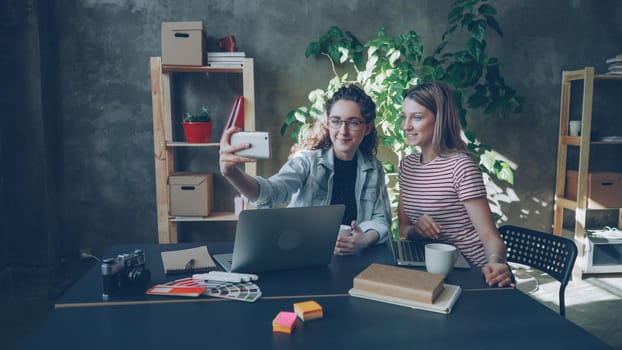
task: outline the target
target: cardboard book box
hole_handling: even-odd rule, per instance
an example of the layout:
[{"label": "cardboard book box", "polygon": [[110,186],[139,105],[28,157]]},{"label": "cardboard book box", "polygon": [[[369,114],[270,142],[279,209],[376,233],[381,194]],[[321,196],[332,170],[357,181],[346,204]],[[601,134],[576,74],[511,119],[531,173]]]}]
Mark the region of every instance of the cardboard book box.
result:
[{"label": "cardboard book box", "polygon": [[173,65],[201,66],[205,64],[205,35],[202,21],[194,21],[190,22],[163,22],[161,27],[162,53],[162,64]]},{"label": "cardboard book box", "polygon": [[[587,199],[587,207],[591,209],[618,208],[622,208],[622,173],[608,172],[592,172],[588,174],[586,193]],[[578,171],[569,170],[567,173],[566,190],[565,197],[571,200],[577,200]]]},{"label": "cardboard book box", "polygon": [[170,211],[170,216],[200,216],[205,217],[209,215],[213,208],[213,174],[178,174],[169,177]]}]

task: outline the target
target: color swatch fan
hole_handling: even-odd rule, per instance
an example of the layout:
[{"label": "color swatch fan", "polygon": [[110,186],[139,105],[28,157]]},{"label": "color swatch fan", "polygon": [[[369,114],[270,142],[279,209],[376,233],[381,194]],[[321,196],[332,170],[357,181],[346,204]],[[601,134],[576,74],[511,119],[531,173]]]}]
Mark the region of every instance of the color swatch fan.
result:
[{"label": "color swatch fan", "polygon": [[260,288],[255,284],[251,282],[231,283],[226,282],[224,283],[219,282],[219,286],[208,288],[203,294],[213,297],[216,297],[247,302],[256,302],[262,295]]}]

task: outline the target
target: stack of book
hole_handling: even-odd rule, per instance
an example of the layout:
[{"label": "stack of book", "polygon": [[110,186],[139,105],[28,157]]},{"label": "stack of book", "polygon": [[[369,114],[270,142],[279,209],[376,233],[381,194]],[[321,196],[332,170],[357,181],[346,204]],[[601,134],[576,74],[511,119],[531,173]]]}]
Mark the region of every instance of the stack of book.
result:
[{"label": "stack of book", "polygon": [[615,57],[607,59],[606,62],[609,65],[607,74],[618,74],[622,75],[622,54],[620,54]]},{"label": "stack of book", "polygon": [[245,56],[245,52],[236,51],[234,52],[208,52],[207,55],[208,65],[215,66],[239,66],[243,65]]},{"label": "stack of book", "polygon": [[357,297],[439,313],[449,314],[453,306],[461,293],[461,287],[443,283],[444,276],[417,270],[399,267],[373,263],[353,279],[353,288],[348,292],[352,296]]}]

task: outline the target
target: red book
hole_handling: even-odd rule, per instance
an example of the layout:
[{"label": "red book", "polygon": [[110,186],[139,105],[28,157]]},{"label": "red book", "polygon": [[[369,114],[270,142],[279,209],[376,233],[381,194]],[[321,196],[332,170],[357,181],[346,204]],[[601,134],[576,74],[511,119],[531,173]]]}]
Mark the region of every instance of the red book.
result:
[{"label": "red book", "polygon": [[238,96],[237,99],[239,101],[237,105],[238,108],[237,108],[234,121],[233,124],[240,129],[244,129],[245,107],[245,100],[243,96]]},{"label": "red book", "polygon": [[235,126],[243,131],[244,127],[244,96],[237,96],[235,99],[228,118],[226,123],[224,124],[223,131],[223,135],[226,130],[233,126]]}]

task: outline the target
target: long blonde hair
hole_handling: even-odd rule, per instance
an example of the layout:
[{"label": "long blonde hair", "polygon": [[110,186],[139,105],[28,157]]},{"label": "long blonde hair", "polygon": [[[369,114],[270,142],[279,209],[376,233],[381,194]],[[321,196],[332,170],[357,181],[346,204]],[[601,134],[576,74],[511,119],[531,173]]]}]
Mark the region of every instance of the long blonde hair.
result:
[{"label": "long blonde hair", "polygon": [[431,111],[435,116],[436,119],[434,128],[432,144],[434,152],[439,155],[446,155],[458,152],[465,153],[469,153],[464,142],[461,137],[461,129],[458,110],[453,91],[446,84],[439,81],[432,81],[419,84],[408,90],[404,96],[404,99],[409,98]]}]

